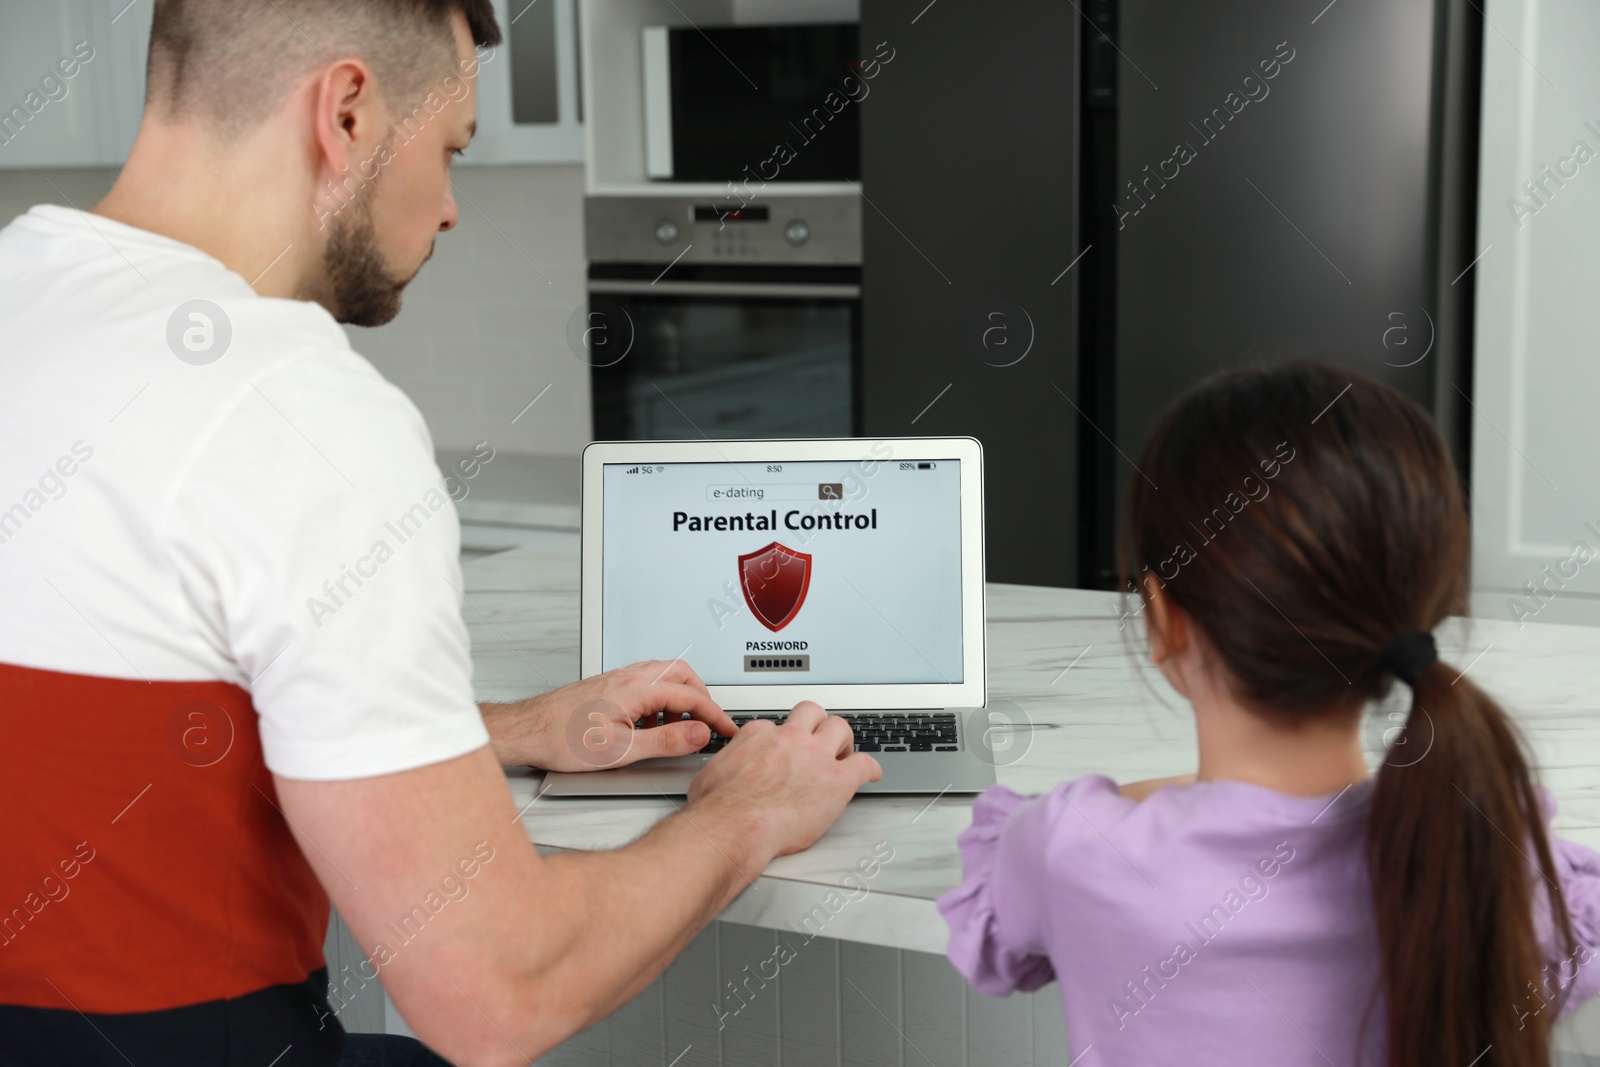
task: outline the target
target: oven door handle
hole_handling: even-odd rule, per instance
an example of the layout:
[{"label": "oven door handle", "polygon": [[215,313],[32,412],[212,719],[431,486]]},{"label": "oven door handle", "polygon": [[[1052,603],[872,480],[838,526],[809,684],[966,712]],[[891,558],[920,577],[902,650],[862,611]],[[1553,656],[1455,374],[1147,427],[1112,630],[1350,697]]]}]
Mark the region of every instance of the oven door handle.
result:
[{"label": "oven door handle", "polygon": [[590,293],[599,294],[724,296],[741,298],[854,299],[861,297],[861,288],[859,284],[783,283],[686,281],[663,281],[651,282],[616,279],[590,279],[587,284]]}]

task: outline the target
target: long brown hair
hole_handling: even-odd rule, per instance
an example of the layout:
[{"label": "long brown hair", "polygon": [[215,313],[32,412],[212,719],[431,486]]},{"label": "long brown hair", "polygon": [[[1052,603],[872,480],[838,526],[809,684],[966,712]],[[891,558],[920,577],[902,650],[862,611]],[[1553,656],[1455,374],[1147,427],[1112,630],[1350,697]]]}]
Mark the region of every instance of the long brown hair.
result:
[{"label": "long brown hair", "polygon": [[[1405,630],[1429,631],[1466,608],[1470,535],[1460,482],[1436,427],[1420,406],[1378,381],[1322,365],[1298,363],[1255,368],[1214,377],[1181,398],[1160,418],[1131,482],[1121,539],[1123,577],[1141,594],[1152,577],[1195,624],[1242,704],[1287,724],[1344,714],[1386,694],[1395,677],[1382,662],[1383,646]],[[1435,660],[1415,679],[1410,717],[1387,753],[1372,793],[1367,843],[1391,1067],[1463,1066],[1546,1067],[1553,1011],[1519,1011],[1550,990],[1534,922],[1534,893],[1542,888],[1566,952],[1574,943],[1532,775],[1514,726],[1495,702],[1455,669]]]}]

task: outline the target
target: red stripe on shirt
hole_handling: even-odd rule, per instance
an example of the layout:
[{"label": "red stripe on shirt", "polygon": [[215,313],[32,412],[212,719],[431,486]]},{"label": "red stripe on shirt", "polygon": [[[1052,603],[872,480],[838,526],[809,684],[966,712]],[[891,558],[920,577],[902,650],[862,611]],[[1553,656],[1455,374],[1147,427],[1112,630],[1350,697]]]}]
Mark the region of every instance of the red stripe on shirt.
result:
[{"label": "red stripe on shirt", "polygon": [[263,761],[255,712],[248,692],[225,682],[152,682],[76,675],[0,664],[0,849],[0,1003],[107,1013],[150,1011],[238,996],[268,986],[301,981],[321,965],[329,902],[278,810],[271,776]]}]

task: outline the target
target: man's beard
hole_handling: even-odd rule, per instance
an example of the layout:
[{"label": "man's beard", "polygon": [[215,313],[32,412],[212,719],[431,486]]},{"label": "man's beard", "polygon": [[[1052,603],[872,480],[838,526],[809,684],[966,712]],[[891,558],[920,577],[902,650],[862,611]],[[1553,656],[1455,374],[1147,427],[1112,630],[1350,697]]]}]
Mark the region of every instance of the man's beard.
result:
[{"label": "man's beard", "polygon": [[353,202],[347,211],[334,219],[323,257],[325,304],[338,322],[365,327],[381,326],[393,320],[400,312],[402,292],[411,279],[395,280],[390,273],[377,246],[376,235],[368,201],[363,197]]}]

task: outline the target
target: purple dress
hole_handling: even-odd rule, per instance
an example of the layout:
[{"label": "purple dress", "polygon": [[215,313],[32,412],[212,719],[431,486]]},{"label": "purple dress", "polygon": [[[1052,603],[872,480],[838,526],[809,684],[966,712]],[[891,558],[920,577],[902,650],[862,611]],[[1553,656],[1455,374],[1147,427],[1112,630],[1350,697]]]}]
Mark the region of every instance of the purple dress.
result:
[{"label": "purple dress", "polygon": [[[1373,779],[1320,798],[1294,796],[1238,781],[1214,781],[1162,788],[1139,803],[1122,797],[1109,778],[1093,775],[1060,784],[1049,794],[1026,798],[998,785],[977,798],[972,825],[959,837],[965,881],[937,902],[950,928],[949,959],[977,990],[994,996],[1059,982],[1074,1067],[1168,1064],[1382,1065],[1386,1019],[1377,984],[1377,946],[1363,838]],[[1600,854],[1569,841],[1551,840],[1579,948],[1574,958],[1559,958],[1546,913],[1536,917],[1553,973],[1568,990],[1568,1009],[1600,990]],[[1529,1017],[1557,1009],[1532,993],[1513,1009]],[[1554,799],[1545,793],[1546,817],[1554,814]]]}]

